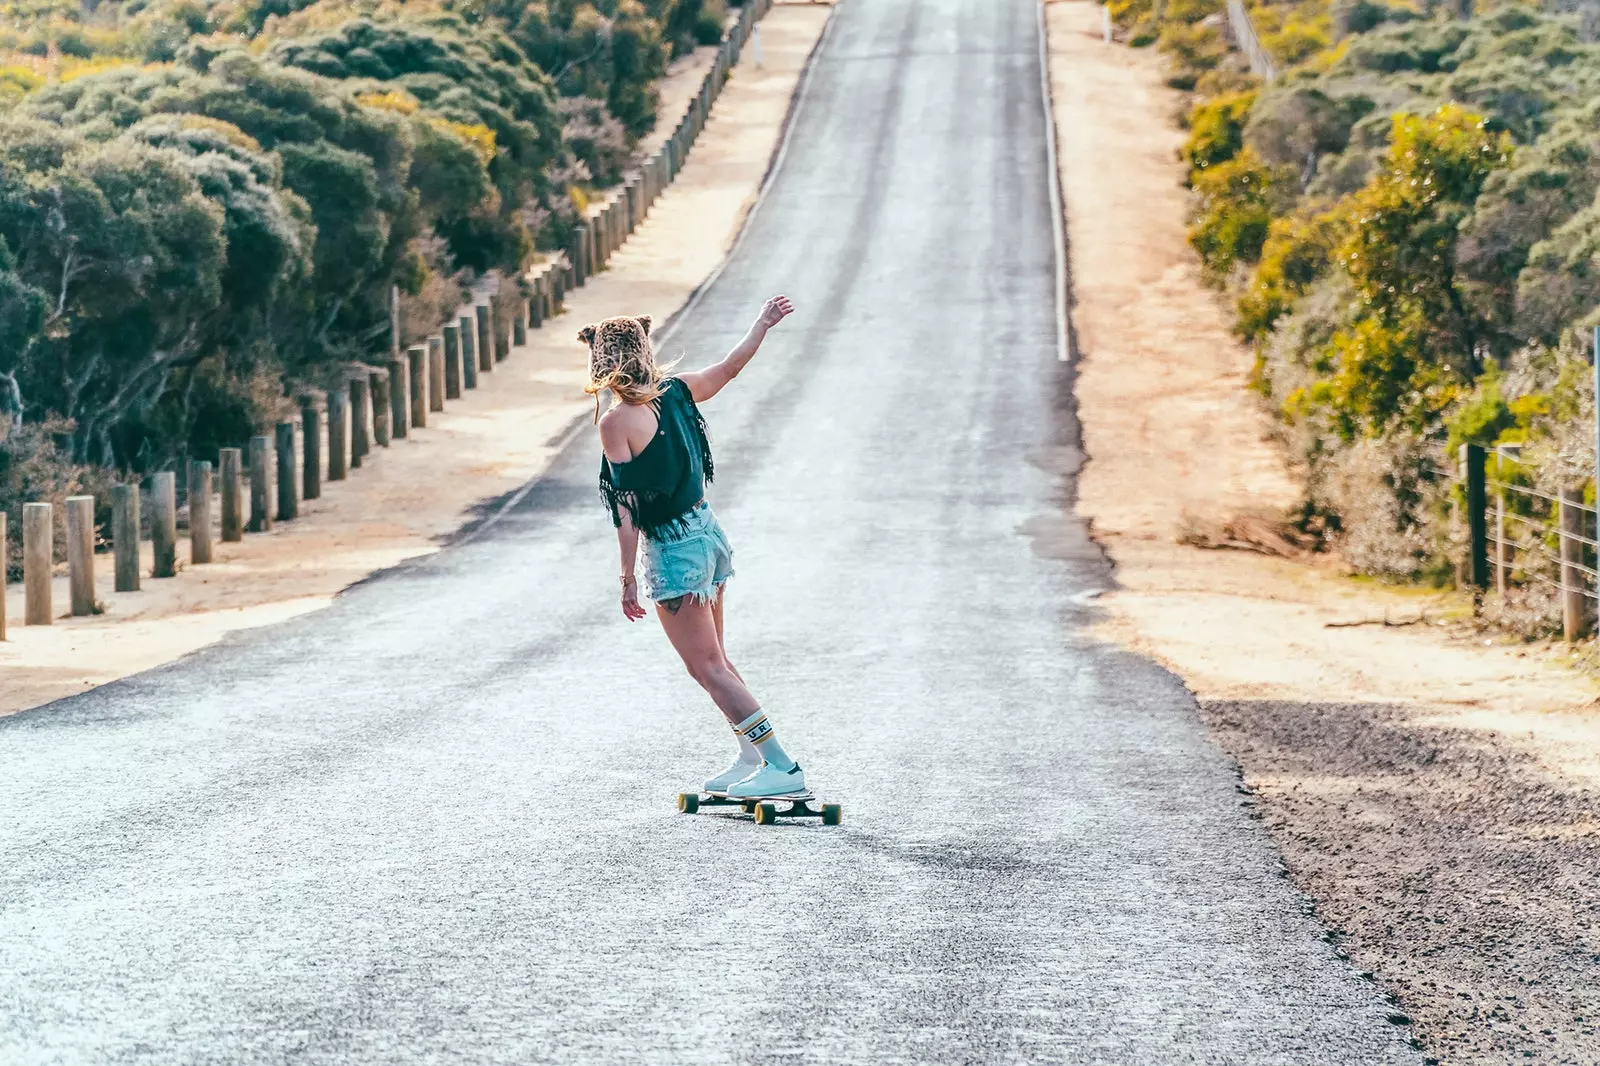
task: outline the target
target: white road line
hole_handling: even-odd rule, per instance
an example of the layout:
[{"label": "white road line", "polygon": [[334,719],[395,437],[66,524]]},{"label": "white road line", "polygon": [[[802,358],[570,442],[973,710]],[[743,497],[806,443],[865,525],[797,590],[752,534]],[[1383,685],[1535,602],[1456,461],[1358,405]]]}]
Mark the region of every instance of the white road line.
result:
[{"label": "white road line", "polygon": [[1057,132],[1049,81],[1048,41],[1045,11],[1046,0],[1039,0],[1037,11],[1042,101],[1045,116],[1048,175],[1055,256],[1055,305],[1056,311],[1058,360],[1066,363],[1070,359],[1068,307],[1067,302],[1067,257],[1064,221],[1064,205],[1059,178]]}]

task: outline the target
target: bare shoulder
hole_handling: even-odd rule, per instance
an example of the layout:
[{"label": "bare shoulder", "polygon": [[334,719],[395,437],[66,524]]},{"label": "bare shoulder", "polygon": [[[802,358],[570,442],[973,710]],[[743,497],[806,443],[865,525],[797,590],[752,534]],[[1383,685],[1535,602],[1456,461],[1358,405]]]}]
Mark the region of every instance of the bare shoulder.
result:
[{"label": "bare shoulder", "polygon": [[655,429],[656,414],[646,406],[640,405],[616,404],[600,417],[599,429],[602,446],[608,459],[616,463],[629,462],[640,449],[640,441],[648,442]]}]

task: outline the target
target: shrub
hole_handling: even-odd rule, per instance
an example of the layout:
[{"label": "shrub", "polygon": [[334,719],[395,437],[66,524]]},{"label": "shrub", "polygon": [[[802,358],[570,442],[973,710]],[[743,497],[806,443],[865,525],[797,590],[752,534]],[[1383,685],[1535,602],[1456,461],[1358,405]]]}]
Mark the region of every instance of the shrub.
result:
[{"label": "shrub", "polygon": [[1251,263],[1257,259],[1268,231],[1272,213],[1272,187],[1277,176],[1251,150],[1245,149],[1227,161],[1194,172],[1193,186],[1201,202],[1189,231],[1189,241],[1199,254],[1209,276],[1218,281],[1228,276],[1236,265]]},{"label": "shrub", "polygon": [[1224,94],[1196,104],[1189,116],[1190,133],[1182,150],[1182,157],[1191,169],[1202,169],[1232,159],[1243,145],[1244,129],[1257,95],[1254,91]]}]

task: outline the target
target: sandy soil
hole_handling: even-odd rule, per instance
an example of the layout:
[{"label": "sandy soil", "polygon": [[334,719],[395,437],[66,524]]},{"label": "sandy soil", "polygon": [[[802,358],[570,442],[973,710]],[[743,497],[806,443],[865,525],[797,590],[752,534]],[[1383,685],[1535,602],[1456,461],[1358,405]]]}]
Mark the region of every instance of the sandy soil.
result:
[{"label": "sandy soil", "polygon": [[[235,544],[218,544],[214,564],[189,568],[187,540],[180,542],[177,578],[151,580],[148,542],[141,592],[113,593],[109,556],[97,558],[97,594],[107,608],[101,616],[59,620],[50,627],[22,627],[22,588],[7,589],[10,640],[0,644],[0,714],[32,707],[177,658],[236,630],[271,623],[323,606],[341,590],[376,570],[432,550],[494,499],[515,490],[543,469],[568,431],[580,431],[593,402],[582,393],[586,352],[574,339],[579,326],[609,315],[649,313],[664,322],[720,263],[761,184],[804,64],[832,9],[827,4],[778,5],[762,22],[760,68],[750,48],[732,75],[682,173],[604,272],[568,296],[565,315],[536,332],[465,396],[388,449],[377,449],[348,480],[326,485],[321,500],[303,502],[301,518]],[[714,48],[680,60],[662,86],[662,133],[669,134],[710,64]],[[64,572],[54,584],[57,613],[69,603]]]},{"label": "sandy soil", "polygon": [[1600,912],[1592,888],[1600,871],[1600,828],[1590,802],[1600,783],[1600,724],[1594,684],[1564,666],[1565,650],[1488,639],[1448,620],[1464,609],[1459,598],[1384,588],[1344,577],[1335,566],[1183,546],[1176,535],[1188,521],[1214,527],[1240,514],[1281,514],[1296,495],[1285,457],[1267,435],[1268,421],[1244,386],[1251,359],[1231,336],[1221,299],[1203,285],[1183,235],[1188,200],[1176,154],[1183,135],[1172,124],[1182,99],[1163,85],[1157,54],[1102,44],[1098,7],[1080,0],[1052,0],[1048,8],[1052,70],[1082,364],[1077,391],[1088,462],[1079,480],[1079,506],[1115,563],[1118,589],[1105,597],[1101,635],[1155,658],[1186,679],[1220,742],[1241,764],[1252,810],[1272,826],[1289,868],[1351,957],[1397,997],[1396,1024],[1406,1024],[1441,1062],[1600,1061]]}]

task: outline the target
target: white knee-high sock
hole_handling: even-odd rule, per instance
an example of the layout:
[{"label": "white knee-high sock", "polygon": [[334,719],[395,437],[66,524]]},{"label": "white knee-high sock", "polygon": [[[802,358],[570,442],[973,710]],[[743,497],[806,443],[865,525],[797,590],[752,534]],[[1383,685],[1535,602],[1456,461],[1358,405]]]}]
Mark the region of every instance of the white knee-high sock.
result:
[{"label": "white knee-high sock", "polygon": [[786,772],[794,768],[795,762],[785,751],[779,743],[772,726],[765,712],[759,710],[735,727],[735,731],[740,735],[742,741],[746,741],[756,748],[761,759],[778,769]]}]

